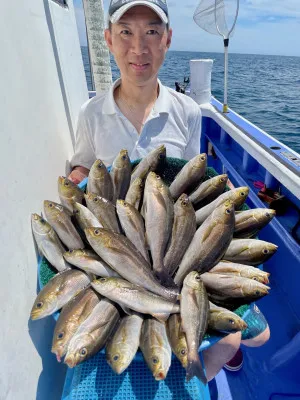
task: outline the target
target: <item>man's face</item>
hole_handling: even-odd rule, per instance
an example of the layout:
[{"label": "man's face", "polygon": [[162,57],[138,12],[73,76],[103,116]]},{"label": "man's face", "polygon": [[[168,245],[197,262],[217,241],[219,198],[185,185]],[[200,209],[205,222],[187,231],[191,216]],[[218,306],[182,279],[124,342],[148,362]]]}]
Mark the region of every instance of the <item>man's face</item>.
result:
[{"label": "man's face", "polygon": [[171,43],[172,30],[167,31],[166,26],[154,11],[148,7],[144,6],[135,6],[130,9],[122,16],[118,22],[112,25],[111,30],[105,30],[105,38],[108,46],[115,58],[117,64],[120,69],[122,78],[135,85],[143,86],[157,77],[158,71],[164,60],[165,55]]}]

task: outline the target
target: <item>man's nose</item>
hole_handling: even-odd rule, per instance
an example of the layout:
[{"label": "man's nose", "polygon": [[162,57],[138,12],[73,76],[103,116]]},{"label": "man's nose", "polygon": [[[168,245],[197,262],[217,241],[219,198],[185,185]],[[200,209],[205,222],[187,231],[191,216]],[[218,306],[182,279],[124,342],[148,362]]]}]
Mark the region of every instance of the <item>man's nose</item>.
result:
[{"label": "man's nose", "polygon": [[139,55],[144,54],[148,52],[146,41],[143,35],[134,35],[132,42],[132,52],[137,55]]}]

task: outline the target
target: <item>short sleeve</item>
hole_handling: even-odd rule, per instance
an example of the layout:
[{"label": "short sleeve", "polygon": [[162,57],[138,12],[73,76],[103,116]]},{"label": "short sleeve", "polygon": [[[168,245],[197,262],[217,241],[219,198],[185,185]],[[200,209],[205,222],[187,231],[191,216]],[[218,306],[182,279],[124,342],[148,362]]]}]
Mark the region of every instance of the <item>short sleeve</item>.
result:
[{"label": "short sleeve", "polygon": [[71,163],[71,167],[73,168],[77,166],[81,166],[90,169],[96,159],[94,147],[91,135],[91,133],[88,128],[88,124],[84,112],[84,108],[82,108],[79,114],[77,129],[76,134],[75,153],[72,158]]},{"label": "short sleeve", "polygon": [[200,106],[195,103],[195,106],[189,117],[188,123],[189,131],[189,140],[187,145],[185,149],[184,156],[185,159],[189,160],[196,156],[196,155],[200,154],[200,141],[202,122],[202,115],[201,111]]}]

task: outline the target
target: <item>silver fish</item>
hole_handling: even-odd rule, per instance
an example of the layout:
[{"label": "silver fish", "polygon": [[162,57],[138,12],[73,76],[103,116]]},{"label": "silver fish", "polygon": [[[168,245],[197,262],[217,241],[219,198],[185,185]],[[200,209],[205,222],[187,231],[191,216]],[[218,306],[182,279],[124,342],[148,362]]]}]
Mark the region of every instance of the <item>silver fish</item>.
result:
[{"label": "silver fish", "polygon": [[182,194],[177,201],[174,206],[174,220],[171,237],[163,263],[164,263],[164,267],[171,276],[172,276],[178,267],[183,257],[185,252],[190,244],[192,239],[195,234],[196,230],[196,221],[195,212],[193,207],[186,194]]},{"label": "silver fish", "polygon": [[60,176],[58,179],[58,192],[60,200],[63,206],[66,207],[71,213],[73,210],[73,206],[74,202],[77,202],[81,204],[83,199],[84,193],[78,186],[67,178],[65,177]]},{"label": "silver fish", "polygon": [[165,255],[166,249],[172,230],[174,214],[174,205],[168,188],[160,177],[153,172],[150,172],[147,177],[145,186],[144,199],[144,206],[145,222],[147,241],[150,248],[153,262],[153,269],[163,284],[168,285],[173,283],[171,277],[169,276],[164,268],[163,261]]},{"label": "silver fish", "polygon": [[144,186],[144,180],[138,177],[131,184],[126,195],[125,200],[125,201],[133,206],[138,210],[139,210],[140,205],[143,194]]},{"label": "silver fish", "polygon": [[70,341],[64,362],[71,368],[72,368],[81,363],[95,354],[104,347],[116,327],[120,317],[118,309],[109,301],[105,299],[102,299],[89,316],[80,326]]},{"label": "silver fish", "polygon": [[199,185],[199,186],[194,192],[190,194],[189,198],[191,202],[195,205],[201,204],[204,201],[208,203],[214,200],[220,195],[222,194],[225,189],[228,178],[229,177],[225,174],[219,175],[207,180]]},{"label": "silver fish", "polygon": [[237,315],[231,311],[230,311],[225,308],[217,306],[210,302],[209,305],[209,314],[208,327],[213,330],[226,333],[232,333],[236,332],[241,331],[247,328],[247,325],[245,321]]},{"label": "silver fish", "polygon": [[172,314],[169,318],[167,322],[167,332],[169,340],[172,350],[181,363],[183,368],[187,369],[188,362],[187,353],[188,355],[186,336],[181,327],[181,318],[180,314]]},{"label": "silver fish", "polygon": [[100,257],[124,278],[133,283],[141,286],[159,295],[168,299],[176,299],[178,295],[178,291],[175,289],[170,289],[163,287],[155,277],[148,263],[128,238],[122,235],[114,233],[104,229],[98,228],[89,228],[85,230],[87,238],[92,247]]},{"label": "silver fish", "polygon": [[79,203],[75,202],[73,206],[74,210],[74,214],[77,221],[82,230],[86,229],[85,228],[97,226],[101,225],[99,221],[91,211],[86,207]]},{"label": "silver fish", "polygon": [[44,209],[46,217],[48,221],[55,230],[61,240],[66,246],[69,249],[75,249],[84,248],[84,244],[72,222],[69,212],[61,205],[54,202],[45,200],[44,203]]},{"label": "silver fish", "polygon": [[270,273],[261,270],[255,267],[249,266],[250,265],[239,264],[227,261],[221,261],[209,271],[210,273],[225,274],[234,275],[256,280],[261,283],[265,284],[269,284],[269,279]]},{"label": "silver fish", "polygon": [[71,250],[64,253],[64,258],[71,264],[81,269],[87,273],[95,274],[95,275],[103,277],[107,277],[112,276],[119,277],[119,274],[116,272],[107,264],[94,252],[92,250],[82,249],[76,250]]},{"label": "silver fish", "polygon": [[123,200],[118,200],[116,205],[117,209],[117,213],[119,218],[120,223],[128,239],[132,242],[148,263],[150,263],[149,255],[146,246],[145,233],[145,229],[144,222],[142,217],[136,208]]},{"label": "silver fish", "polygon": [[94,308],[100,301],[100,297],[92,288],[87,288],[81,292],[67,303],[63,308],[56,323],[53,338],[51,352],[57,355],[56,356],[59,363],[65,354],[69,343],[72,337],[83,322],[90,314]]},{"label": "silver fish", "polygon": [[179,313],[179,305],[178,305],[142,288],[142,287],[133,284],[119,278],[112,278],[102,278],[93,281],[91,285],[97,292],[115,302],[119,304],[127,313],[127,308],[143,314],[149,314],[162,321],[166,321],[171,313]]},{"label": "silver fish", "polygon": [[263,263],[269,259],[277,250],[278,246],[274,244],[265,241],[253,239],[233,239],[230,244],[223,257],[224,260],[249,265],[256,266]]},{"label": "silver fish", "polygon": [[174,280],[176,284],[180,285],[183,281],[186,275],[192,270],[196,270],[202,273],[207,271],[219,262],[224,254],[232,239],[234,227],[234,204],[229,200],[216,208],[212,213],[196,232],[187,250],[184,255]]},{"label": "silver fish", "polygon": [[215,274],[207,273],[201,274],[201,278],[208,292],[228,298],[240,298],[252,300],[260,298],[268,294],[269,287],[257,281],[252,280],[247,278],[229,275]]},{"label": "silver fish", "polygon": [[32,214],[31,218],[32,230],[34,236],[39,250],[42,255],[60,272],[70,268],[70,267],[63,257],[65,250],[58,236],[49,223],[37,214]]},{"label": "silver fish", "polygon": [[200,183],[204,177],[206,169],[207,161],[207,157],[205,153],[196,156],[187,163],[181,170],[177,175],[170,186],[170,193],[173,199],[177,199],[182,193],[190,193],[190,191],[194,189],[196,185]]},{"label": "silver fish", "polygon": [[150,170],[151,171],[156,171],[160,164],[165,161],[166,155],[166,149],[164,145],[160,145],[159,147],[153,150],[144,157],[133,171],[131,177],[131,184],[137,178],[139,178],[144,179]]},{"label": "silver fish", "polygon": [[116,213],[116,208],[114,204],[104,198],[93,193],[88,193],[84,195],[88,209],[93,213],[100,223],[98,226],[101,226],[114,232],[119,233],[120,231]]},{"label": "silver fish", "polygon": [[171,364],[171,349],[166,332],[165,324],[158,321],[150,318],[145,320],[143,324],[140,345],[144,358],[156,381],[164,380],[166,377]]},{"label": "silver fish", "polygon": [[88,177],[87,191],[98,195],[112,202],[114,193],[112,180],[110,175],[105,165],[101,160],[97,159],[92,166],[90,171]]},{"label": "silver fish", "polygon": [[185,333],[188,347],[188,360],[187,373],[186,377],[188,382],[192,377],[197,376],[203,383],[207,383],[207,379],[204,373],[199,357],[198,350],[207,328],[209,311],[209,303],[205,287],[201,279],[201,275],[195,271],[193,271],[188,274],[184,280],[180,302],[180,311],[182,323],[182,328]]},{"label": "silver fish", "polygon": [[128,367],[131,363],[139,347],[141,331],[143,322],[143,318],[137,314],[133,314],[122,318],[118,327],[114,335],[108,342],[106,348],[106,358],[108,363],[114,371],[118,374],[123,373]]},{"label": "silver fish", "polygon": [[274,218],[276,214],[275,210],[263,208],[257,208],[255,209],[249,210],[236,213],[235,220],[235,226],[234,237],[241,238],[249,238],[254,236]]},{"label": "silver fish", "polygon": [[75,270],[66,270],[54,276],[43,288],[39,293],[35,301],[31,311],[31,319],[34,320],[42,318],[52,314],[61,308],[82,290],[90,284],[90,278],[85,273],[74,269]]},{"label": "silver fish", "polygon": [[196,221],[198,226],[202,224],[209,216],[214,210],[214,209],[228,200],[231,200],[234,204],[236,209],[242,205],[246,201],[249,191],[249,187],[241,187],[228,191],[222,194],[216,199],[202,208],[196,211]]},{"label": "silver fish", "polygon": [[130,185],[131,175],[131,165],[127,150],[122,149],[114,161],[111,169],[110,174],[112,179],[114,190],[114,204],[119,198],[124,200]]}]

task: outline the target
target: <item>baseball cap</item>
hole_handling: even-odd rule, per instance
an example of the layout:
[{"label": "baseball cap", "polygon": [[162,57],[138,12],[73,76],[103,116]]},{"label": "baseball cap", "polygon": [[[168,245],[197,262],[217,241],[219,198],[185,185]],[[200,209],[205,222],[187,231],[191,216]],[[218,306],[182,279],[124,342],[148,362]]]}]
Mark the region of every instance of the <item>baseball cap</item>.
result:
[{"label": "baseball cap", "polygon": [[109,20],[111,23],[115,23],[122,17],[125,12],[134,6],[140,5],[144,5],[152,9],[160,18],[165,24],[169,23],[168,11],[167,0],[145,0],[141,1],[131,0],[111,0],[108,13]]}]

